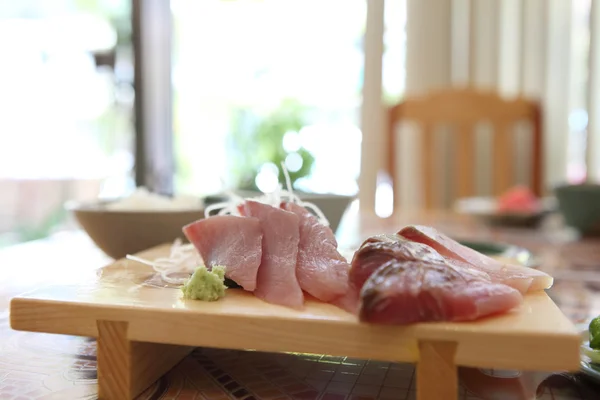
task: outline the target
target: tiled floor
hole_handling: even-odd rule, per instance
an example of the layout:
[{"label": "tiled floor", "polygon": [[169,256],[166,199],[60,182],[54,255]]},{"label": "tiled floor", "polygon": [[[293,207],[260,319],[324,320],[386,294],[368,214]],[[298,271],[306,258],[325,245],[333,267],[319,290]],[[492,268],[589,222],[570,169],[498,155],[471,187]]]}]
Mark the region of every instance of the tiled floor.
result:
[{"label": "tiled floor", "polygon": [[414,373],[414,365],[404,364],[394,364],[318,355],[288,354],[272,354],[204,349],[195,353],[194,358],[220,383],[227,388],[237,385],[244,388],[249,397],[268,399],[289,398],[310,400],[317,399],[337,400],[348,399],[356,400],[379,399],[397,399],[406,397],[411,390]]}]

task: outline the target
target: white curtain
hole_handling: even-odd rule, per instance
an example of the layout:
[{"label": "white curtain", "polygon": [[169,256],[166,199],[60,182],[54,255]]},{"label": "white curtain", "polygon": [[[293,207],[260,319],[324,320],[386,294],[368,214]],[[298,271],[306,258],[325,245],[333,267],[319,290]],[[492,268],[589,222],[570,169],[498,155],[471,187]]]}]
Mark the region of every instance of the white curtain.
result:
[{"label": "white curtain", "polygon": [[588,132],[586,152],[586,163],[588,170],[588,178],[596,182],[600,181],[600,5],[597,0],[591,0],[590,21],[589,68],[588,103]]},{"label": "white curtain", "polygon": [[[547,189],[567,180],[567,154],[569,143],[569,116],[578,87],[572,83],[581,71],[573,68],[575,50],[572,39],[575,0],[407,0],[406,96],[450,85],[466,85],[497,90],[508,97],[521,95],[541,101],[544,115],[544,176]],[[600,6],[597,1],[591,0],[589,63],[589,90],[585,105],[589,113],[586,162],[590,179],[598,179],[600,171],[600,75]],[[365,110],[383,110],[383,104],[373,88],[380,84],[376,62],[365,63],[365,93],[363,109],[363,137],[370,143],[383,141],[386,126],[365,120]],[[373,25],[383,25],[383,0],[367,0],[372,19],[368,17],[365,56],[380,58],[378,31]],[[361,181],[361,207],[372,209],[374,202],[364,189],[373,190],[379,164],[366,166],[369,162],[363,161]],[[363,160],[385,160],[385,146],[368,146],[363,143]],[[399,184],[405,186],[415,185],[408,175],[400,173]],[[371,182],[371,186],[364,186],[365,182]]]}]

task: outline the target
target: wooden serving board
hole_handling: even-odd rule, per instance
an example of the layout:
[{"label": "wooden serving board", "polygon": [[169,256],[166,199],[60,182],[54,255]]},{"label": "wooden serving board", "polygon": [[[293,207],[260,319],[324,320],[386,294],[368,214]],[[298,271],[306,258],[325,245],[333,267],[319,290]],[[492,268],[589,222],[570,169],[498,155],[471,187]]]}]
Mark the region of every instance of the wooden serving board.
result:
[{"label": "wooden serving board", "polygon": [[[522,306],[506,314],[468,323],[429,323],[392,327],[359,323],[356,317],[332,305],[309,299],[303,312],[267,303],[240,289],[228,289],[226,297],[216,302],[182,300],[180,289],[152,287],[145,284],[154,274],[152,268],[134,261],[120,260],[99,270],[96,278],[79,284],[47,287],[13,298],[11,302],[11,327],[17,330],[86,336],[98,338],[98,379],[100,398],[119,399],[133,398],[188,354],[193,347],[244,349],[279,352],[303,352],[392,361],[417,363],[417,398],[422,399],[455,399],[458,385],[456,366],[508,369],[539,370],[579,370],[579,335],[575,328],[544,292],[527,295]],[[137,254],[144,258],[152,259],[168,254],[169,246],[165,245]]]}]

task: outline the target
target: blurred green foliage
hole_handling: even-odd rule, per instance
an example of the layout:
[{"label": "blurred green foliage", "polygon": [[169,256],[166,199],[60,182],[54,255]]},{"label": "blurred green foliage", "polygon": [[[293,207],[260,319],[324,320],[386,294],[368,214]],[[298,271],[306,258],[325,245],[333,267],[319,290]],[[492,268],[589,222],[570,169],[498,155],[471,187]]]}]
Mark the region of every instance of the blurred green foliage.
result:
[{"label": "blurred green foliage", "polygon": [[[235,116],[231,137],[232,163],[231,171],[236,189],[251,190],[258,190],[255,183],[255,179],[261,167],[266,163],[273,163],[280,169],[279,180],[285,187],[285,179],[281,167],[289,153],[283,148],[283,138],[287,132],[299,132],[305,125],[304,117],[306,110],[297,100],[287,99],[281,102],[278,108],[266,116],[257,120],[247,113],[240,111]],[[288,171],[293,184],[297,179],[310,175],[314,162],[314,156],[302,146],[297,152],[302,157],[302,167],[297,171]]]},{"label": "blurred green foliage", "polygon": [[78,11],[82,11],[105,17],[109,21],[116,31],[117,35],[117,46],[124,46],[129,47],[131,44],[131,1],[127,0],[73,0],[75,7]]},{"label": "blurred green foliage", "polygon": [[18,242],[24,242],[42,239],[47,237],[59,226],[67,219],[68,213],[65,208],[61,206],[53,212],[41,222],[33,224],[21,224],[15,231]]}]

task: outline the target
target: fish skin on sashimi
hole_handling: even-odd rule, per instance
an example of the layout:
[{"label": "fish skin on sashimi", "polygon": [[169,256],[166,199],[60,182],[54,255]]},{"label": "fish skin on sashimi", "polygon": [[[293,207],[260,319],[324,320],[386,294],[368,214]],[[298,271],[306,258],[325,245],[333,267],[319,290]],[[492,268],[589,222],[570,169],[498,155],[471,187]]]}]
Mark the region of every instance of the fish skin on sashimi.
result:
[{"label": "fish skin on sashimi", "polygon": [[[348,278],[348,290],[343,295],[333,299],[330,303],[352,314],[358,315],[360,303],[360,290],[365,281],[375,269],[380,267],[379,261],[383,262],[389,260],[389,256],[385,255],[375,260],[369,260],[370,266],[361,266],[357,268],[353,266],[357,259],[357,255],[360,250],[370,245],[382,244],[389,245],[394,243],[402,239],[397,235],[380,234],[369,237],[365,240],[357,252],[354,253]],[[358,285],[353,282],[356,281]],[[355,275],[353,280],[353,274]]]},{"label": "fish skin on sashimi", "polygon": [[257,283],[257,274],[262,258],[262,241],[263,235],[259,219],[227,215],[214,216],[196,221],[187,225],[182,228],[185,235],[199,252],[207,268],[217,265],[225,266],[225,275],[248,291],[254,291]]},{"label": "fish skin on sashimi", "polygon": [[433,228],[429,227],[415,225],[417,226],[408,226],[399,231],[397,234],[404,237],[409,240],[425,244],[433,248],[441,254],[444,258],[468,264],[487,273],[493,281],[503,283],[513,287],[523,293],[545,289],[551,287],[553,283],[553,278],[544,272],[518,265],[505,264],[491,258],[457,242]]},{"label": "fish skin on sashimi", "polygon": [[420,256],[429,261],[445,263],[445,259],[434,250],[428,246],[418,243],[410,241],[396,234],[381,234],[371,236],[365,240],[353,256],[349,276],[349,289],[344,295],[337,298],[330,303],[353,314],[358,314],[360,303],[360,291],[370,275],[387,262],[391,260],[413,260],[418,261]]},{"label": "fish skin on sashimi", "polygon": [[354,286],[360,290],[365,282],[373,272],[386,262],[394,259],[400,261],[421,261],[443,263],[446,261],[439,253],[429,246],[416,242],[410,241],[398,235],[377,235],[367,239],[355,253],[351,262],[350,281]]},{"label": "fish skin on sashimi", "polygon": [[471,275],[468,270],[450,267],[446,264],[442,264],[413,261],[402,261],[390,260],[371,275],[361,290],[360,298],[359,319],[365,322],[396,325],[423,322],[446,321],[468,321],[491,315],[505,312],[521,304],[522,296],[519,291],[507,285],[482,280],[476,275]]},{"label": "fish skin on sashimi", "polygon": [[262,259],[257,276],[257,284],[254,295],[270,303],[277,304],[301,310],[304,306],[304,295],[296,276],[296,269],[299,239],[299,219],[297,215],[273,206],[250,200],[248,200],[238,208],[243,216],[255,217],[259,219],[263,235],[262,244]]},{"label": "fish skin on sashimi", "polygon": [[294,203],[284,203],[280,206],[285,210],[293,213],[299,217],[300,234],[297,259],[296,276],[302,289],[314,297],[324,302],[330,302],[348,291],[348,275],[350,266],[346,259],[338,252],[335,236],[330,228],[322,224],[312,213],[302,206]]},{"label": "fish skin on sashimi", "polygon": [[485,272],[480,270],[465,262],[445,258],[431,247],[425,244],[409,240],[396,234],[383,234],[369,237],[363,243],[360,248],[356,251],[352,260],[349,279],[352,290],[331,303],[351,313],[357,313],[359,302],[359,293],[365,283],[373,273],[383,265],[392,260],[399,261],[416,261],[444,265],[452,271],[461,271],[472,278],[487,282],[492,282],[491,277]]}]

